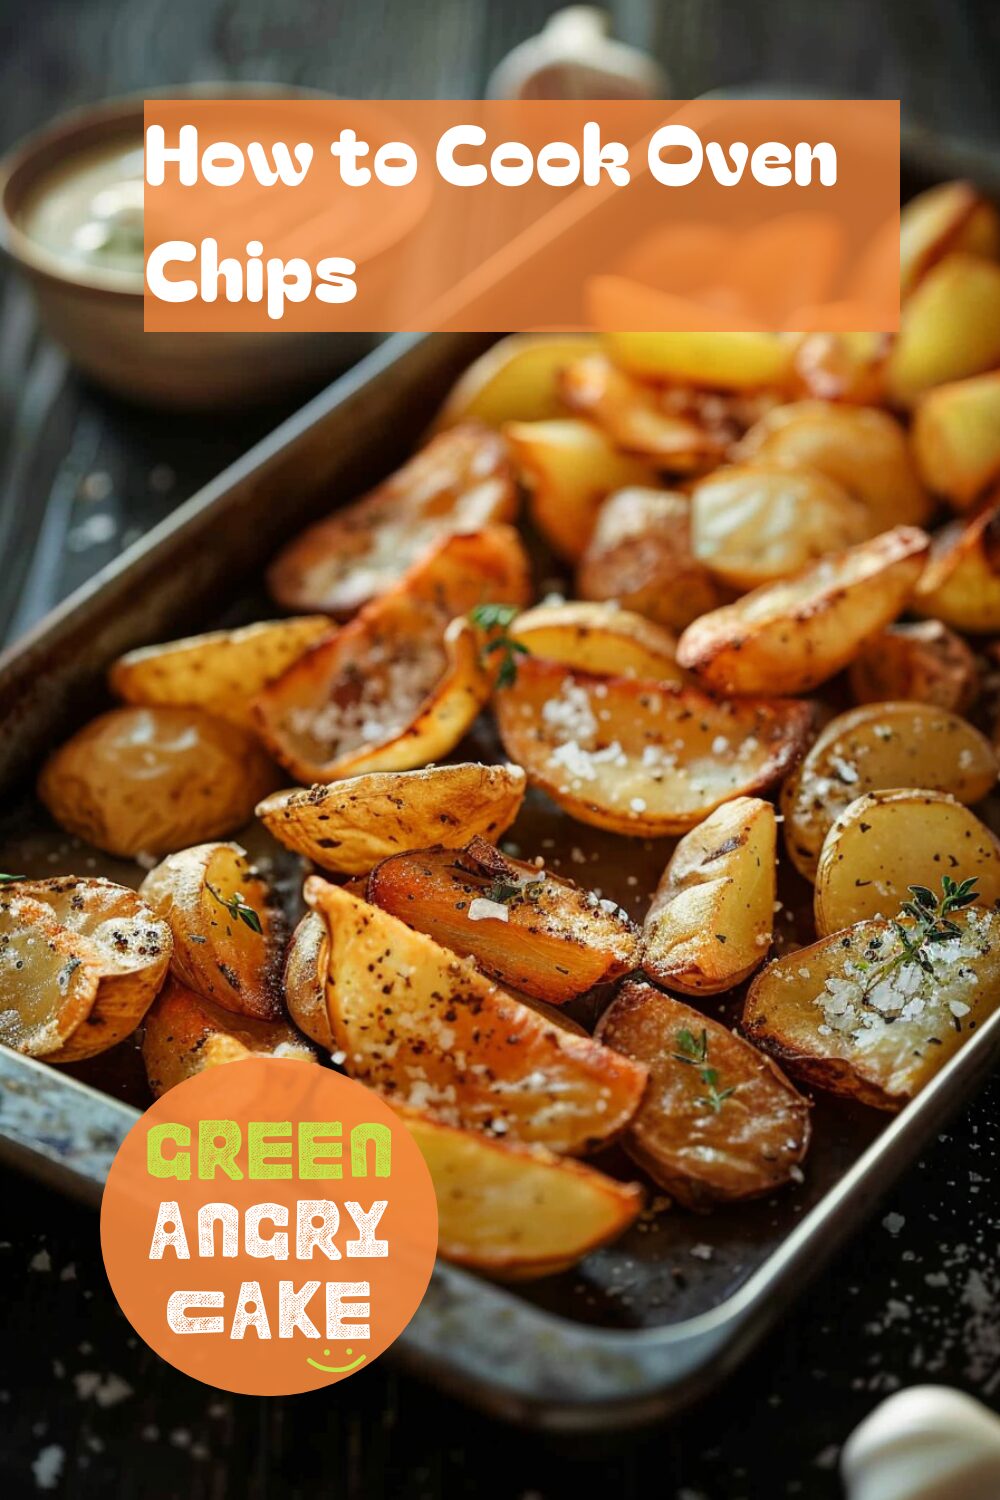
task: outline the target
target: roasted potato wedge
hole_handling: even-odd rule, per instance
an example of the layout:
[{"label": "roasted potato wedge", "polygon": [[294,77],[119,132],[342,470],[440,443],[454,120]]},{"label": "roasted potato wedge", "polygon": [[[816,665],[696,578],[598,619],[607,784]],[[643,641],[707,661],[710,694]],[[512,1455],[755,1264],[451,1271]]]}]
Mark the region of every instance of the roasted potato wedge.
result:
[{"label": "roasted potato wedge", "polygon": [[750,390],[784,386],[790,377],[793,345],[776,334],[757,332],[712,332],[639,332],[606,334],[606,345],[614,362],[624,370],[641,378],[668,383],[685,383],[722,390]]},{"label": "roasted potato wedge", "polygon": [[599,349],[599,339],[584,335],[562,334],[515,334],[499,340],[467,368],[453,387],[436,420],[436,428],[449,428],[460,422],[477,421],[497,429],[510,421],[532,422],[543,421],[566,415],[566,408],[558,389],[558,372],[574,360]]},{"label": "roasted potato wedge", "polygon": [[823,400],[865,405],[882,402],[885,392],[885,365],[892,337],[881,333],[855,332],[817,332],[805,334],[796,346],[794,360],[795,374],[808,396]]},{"label": "roasted potato wedge", "polygon": [[936,185],[913,198],[903,205],[900,218],[900,286],[902,298],[907,298],[929,269],[947,253],[958,250],[993,259],[1000,257],[1000,219],[995,208],[969,183],[964,181],[950,181]]},{"label": "roasted potato wedge", "polygon": [[582,420],[566,419],[526,423],[508,423],[504,428],[521,479],[529,491],[529,509],[536,526],[558,555],[574,563],[580,560],[592,533],[602,501],[612,492],[627,486],[656,484],[655,470],[639,459],[621,452],[603,432]]},{"label": "roasted potato wedge", "polygon": [[559,389],[567,408],[596,424],[619,449],[647,460],[656,467],[680,474],[698,472],[720,461],[728,443],[725,433],[711,430],[688,415],[671,410],[655,388],[633,379],[612,364],[604,354],[592,353],[570,363],[559,374]]},{"label": "roasted potato wedge", "polygon": [[[447,1122],[576,1155],[619,1135],[635,1111],[646,1085],[646,1070],[592,1041],[559,1029],[497,988],[470,964],[392,916],[313,876],[305,884],[306,901],[327,921],[329,942],[326,996],[329,1027],[349,1074],[386,1094],[391,1102],[431,1108]],[[294,1016],[304,1027],[310,1018]]]},{"label": "roasted potato wedge", "polygon": [[97,956],[89,940],[59,925],[48,905],[19,894],[14,887],[0,891],[0,1043],[32,1057],[51,1057],[67,1047],[94,1007],[102,976]]},{"label": "roasted potato wedge", "polygon": [[559,1005],[601,983],[611,981],[635,968],[638,961],[638,931],[622,909],[534,865],[509,858],[482,839],[474,839],[460,852],[442,849],[396,855],[377,866],[369,876],[366,899],[460,955],[473,958],[480,969],[507,988]]},{"label": "roasted potato wedge", "polygon": [[781,802],[787,851],[799,872],[814,881],[822,844],[835,819],[858,797],[867,792],[894,787],[916,786],[948,793],[966,805],[980,801],[997,783],[997,757],[987,738],[960,717],[948,711],[910,702],[880,702],[864,705],[836,717],[826,725],[800,765],[782,787]]},{"label": "roasted potato wedge", "polygon": [[870,639],[848,669],[850,687],[855,700],[860,703],[908,700],[961,713],[971,706],[979,690],[979,672],[974,654],[963,639],[937,619],[892,625]]},{"label": "roasted potato wedge", "polygon": [[650,1088],[622,1142],[631,1157],[677,1201],[692,1209],[707,1209],[718,1203],[758,1197],[791,1181],[807,1150],[810,1136],[809,1105],[774,1065],[729,1029],[643,982],[629,981],[603,1016],[597,1032],[602,1041],[650,1069]]},{"label": "roasted potato wedge", "polygon": [[586,600],[612,601],[671,630],[681,630],[698,616],[722,605],[729,597],[704,566],[695,559],[691,546],[690,500],[685,494],[645,488],[627,488],[610,495],[600,508],[595,527],[582,559],[577,578],[577,591]]},{"label": "roasted potato wedge", "polygon": [[676,666],[676,637],[640,614],[604,602],[573,601],[560,604],[542,604],[518,616],[508,629],[509,638],[522,643],[530,653],[594,675],[637,676],[666,681],[683,681],[686,675]]},{"label": "roasted potato wedge", "polygon": [[931,889],[939,887],[942,871],[957,880],[976,879],[976,905],[1000,907],[1000,841],[965,805],[945,793],[914,789],[876,790],[858,797],[837,818],[824,839],[816,875],[814,910],[817,932],[822,937],[871,918],[893,916],[908,899],[910,886],[918,884]]},{"label": "roasted potato wedge", "polygon": [[315,1063],[316,1051],[286,1019],[266,1021],[233,1014],[171,977],[146,1017],[142,1053],[150,1090],[155,1098],[206,1069],[252,1057],[267,1056]]},{"label": "roasted potato wedge", "polygon": [[[746,1034],[796,1076],[816,1086],[878,1108],[895,1110],[911,1100],[1000,1002],[1000,915],[973,907],[953,917],[961,936],[948,942],[923,944],[920,951],[931,969],[901,959],[904,948],[892,922],[865,922],[770,963],[752,982],[742,1021]],[[899,919],[914,942],[912,919]]]},{"label": "roasted potato wedge", "polygon": [[46,1061],[60,1064],[80,1061],[115,1046],[136,1029],[163,984],[171,958],[172,938],[170,929],[134,891],[101,878],[69,876],[17,883],[15,895],[43,905],[57,924],[81,950],[87,967],[97,968],[98,984],[92,1007],[56,1050],[46,1050]]},{"label": "roasted potato wedge", "polygon": [[379,861],[397,853],[438,845],[460,849],[472,835],[494,840],[514,822],[524,798],[527,780],[521,766],[463,763],[401,772],[376,772],[306,789],[298,788],[276,793],[257,806],[257,814],[277,840],[327,870],[354,875],[367,874]]},{"label": "roasted potato wedge", "polygon": [[936,387],[920,399],[915,412],[912,433],[913,448],[924,482],[958,510],[966,510],[992,485],[1000,480],[1000,370],[988,374]]},{"label": "roasted potato wedge", "polygon": [[866,539],[871,533],[869,511],[837,482],[817,470],[786,467],[776,462],[761,461],[719,468],[696,484],[691,495],[691,553],[722,583],[741,592],[788,577],[816,559]]},{"label": "roasted potato wedge", "polygon": [[745,980],[764,960],[771,945],[776,893],[776,819],[772,804],[757,798],[739,796],[721,806],[680,841],[660,881],[644,923],[643,969],[653,980],[683,994],[722,993]]},{"label": "roasted potato wedge", "polygon": [[639,679],[598,679],[570,672],[556,664],[529,657],[521,659],[515,684],[496,693],[497,724],[508,755],[524,767],[531,781],[581,822],[622,833],[653,837],[685,832],[730,798],[760,790],[781,779],[801,753],[812,722],[812,707],[800,702],[757,700],[718,702],[694,688]]},{"label": "roasted potato wedge", "polygon": [[934,535],[929,561],[914,591],[912,607],[919,614],[936,618],[958,630],[973,634],[993,633],[1000,630],[1000,499],[995,499],[971,517],[951,522]]},{"label": "roasted potato wedge", "polygon": [[111,691],[129,704],[197,706],[242,727],[253,729],[252,701],[262,688],[289,667],[312,644],[331,633],[331,622],[325,614],[255,624],[230,631],[219,631],[131,651],[116,661],[108,672]]},{"label": "roasted potato wedge", "polygon": [[325,919],[317,912],[309,910],[305,913],[293,932],[285,958],[283,989],[288,1010],[297,1020],[300,1027],[327,1052],[334,1053],[337,1045],[330,1027],[325,995],[325,981],[329,966],[327,925]]},{"label": "roasted potato wedge", "polygon": [[117,708],[94,719],[65,743],[46,762],[38,782],[38,795],[56,821],[71,833],[112,854],[128,858],[140,854],[157,855],[235,831],[251,818],[254,806],[279,783],[275,768],[255,739],[240,728],[192,707],[134,707]]},{"label": "roasted potato wedge", "polygon": [[372,492],[301,534],[275,560],[268,573],[268,586],[275,600],[289,610],[323,612],[344,619],[394,585],[436,543],[452,533],[478,531],[492,523],[513,520],[517,511],[517,493],[507,448],[500,435],[474,422],[440,434]]},{"label": "roasted potato wedge", "polygon": [[457,1128],[425,1114],[395,1105],[427,1162],[438,1199],[439,1253],[443,1258],[502,1279],[527,1279],[565,1270],[589,1252],[622,1234],[638,1216],[644,1198],[640,1186],[616,1181],[582,1163],[561,1158],[539,1146],[518,1145]]},{"label": "roasted potato wedge", "polygon": [[857,655],[867,638],[899,616],[920,577],[929,546],[927,535],[915,528],[898,527],[869,541],[814,563],[783,582],[765,586],[687,626],[678,645],[678,663],[696,674],[713,692],[782,695],[808,692],[843,668]]},{"label": "roasted potato wedge", "polygon": [[816,470],[836,482],[867,508],[870,517],[869,536],[898,525],[923,525],[931,514],[932,504],[917,472],[903,427],[887,412],[868,407],[837,405],[818,400],[803,400],[773,408],[746,432],[734,451],[740,461]]},{"label": "roasted potato wedge", "polygon": [[302,782],[322,782],[370,772],[408,770],[441,758],[457,744],[489,696],[493,682],[481,656],[479,635],[464,616],[482,602],[524,603],[528,590],[528,565],[521,543],[510,527],[492,527],[483,532],[449,537],[417,565],[396,588],[365,608],[349,625],[299,659],[256,699],[255,712],[260,734],[287,770]]},{"label": "roasted potato wedge", "polygon": [[275,1020],[281,1013],[280,977],[285,934],[283,917],[265,881],[251,865],[245,851],[236,843],[207,843],[172,854],[146,875],[139,892],[148,904],[168,924],[173,935],[172,973],[184,984],[233,1013],[263,1020]]},{"label": "roasted potato wedge", "polygon": [[899,332],[887,359],[886,376],[889,395],[901,407],[911,406],[930,388],[979,374],[1000,366],[1000,264],[965,253],[950,253],[928,271],[902,308]]}]

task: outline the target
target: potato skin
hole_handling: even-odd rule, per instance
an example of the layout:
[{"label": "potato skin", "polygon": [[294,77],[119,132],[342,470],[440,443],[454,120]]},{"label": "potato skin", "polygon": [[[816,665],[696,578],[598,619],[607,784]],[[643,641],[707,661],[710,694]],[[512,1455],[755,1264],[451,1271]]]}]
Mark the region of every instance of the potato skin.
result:
[{"label": "potato skin", "polygon": [[918,528],[898,527],[871,540],[816,562],[778,583],[765,586],[697,620],[685,630],[678,647],[678,663],[693,672],[711,691],[724,694],[794,695],[809,692],[850,663],[870,635],[898,618],[918,581],[930,542]]},{"label": "potato skin", "polygon": [[951,522],[934,535],[930,557],[914,593],[913,608],[916,613],[939,619],[958,630],[971,634],[989,634],[1000,630],[1000,497],[992,497],[969,516]]},{"label": "potato skin", "polygon": [[97,991],[89,1012],[58,1049],[45,1054],[48,1063],[67,1064],[83,1060],[115,1046],[136,1030],[165,981],[173,947],[170,929],[134,891],[100,878],[68,876],[18,883],[18,892],[45,905],[73,943],[78,941],[99,974]]},{"label": "potato skin", "polygon": [[474,835],[494,840],[514,822],[524,798],[528,780],[520,766],[462,763],[402,772],[373,772],[335,782],[277,792],[256,807],[257,815],[278,841],[327,870],[350,875],[366,875],[381,860],[396,853],[438,845],[459,849]]},{"label": "potato skin", "polygon": [[780,792],[786,847],[792,861],[805,879],[814,880],[823,840],[836,817],[859,795],[882,788],[916,786],[949,793],[967,805],[982,800],[997,783],[997,755],[987,738],[964,720],[946,710],[909,702],[864,704],[829,721]]},{"label": "potato skin", "polygon": [[398,581],[428,547],[452,532],[476,530],[494,521],[513,521],[517,511],[517,495],[507,447],[502,437],[478,422],[465,422],[436,437],[370,493],[303,532],[278,555],[268,572],[268,588],[278,603],[291,610],[323,612],[344,620]]},{"label": "potato skin", "polygon": [[57,822],[70,832],[109,853],[128,858],[141,853],[161,854],[234,831],[248,821],[256,804],[278,783],[275,768],[255,739],[241,729],[197,709],[159,706],[118,708],[97,717],[62,745],[43,766],[37,794]]},{"label": "potato skin", "polygon": [[[139,893],[170,926],[174,938],[171,971],[184,984],[231,1013],[272,1021],[282,1014],[279,977],[286,930],[283,915],[266,883],[249,863],[245,850],[235,843],[208,843],[173,853],[146,875]],[[230,913],[223,903],[238,894],[253,911],[262,930],[258,933]]]},{"label": "potato skin", "polygon": [[979,672],[974,654],[966,642],[937,619],[889,626],[868,642],[847,670],[853,698],[860,703],[908,700],[938,707],[960,714],[971,706],[979,690]]},{"label": "potato skin", "polygon": [[312,1062],[316,1060],[314,1050],[286,1019],[264,1021],[234,1016],[171,976],[146,1017],[142,1053],[151,1092],[156,1099],[178,1084],[208,1068],[256,1056],[280,1056],[294,1060]]},{"label": "potato skin", "polygon": [[[510,859],[481,840],[475,840],[462,852],[434,850],[397,855],[377,865],[368,878],[367,899],[460,955],[473,958],[481,970],[512,990],[558,1006],[600,983],[610,982],[635,967],[638,960],[638,932],[622,910],[605,911],[594,896],[536,867]],[[523,893],[507,897],[492,916],[473,921],[473,903],[486,897],[496,883],[511,891],[519,884]]]},{"label": "potato skin", "polygon": [[[806,1153],[810,1138],[809,1105],[775,1065],[735,1033],[647,983],[629,980],[602,1018],[596,1034],[604,1043],[649,1066],[651,1083],[640,1109],[622,1141],[627,1152],[661,1186],[688,1209],[705,1210],[716,1204],[761,1196],[790,1181]],[[705,1066],[716,1071],[716,1090],[734,1089],[715,1110],[708,1102],[699,1062],[681,1061],[684,1032],[699,1044],[705,1036]]]},{"label": "potato skin", "polygon": [[326,995],[329,1024],[350,1075],[386,1094],[390,1101],[433,1110],[449,1123],[577,1155],[607,1143],[621,1133],[638,1106],[646,1084],[646,1069],[596,1043],[558,1028],[490,982],[470,964],[388,914],[313,876],[305,884],[306,902],[328,922],[329,950]]},{"label": "potato skin", "polygon": [[692,554],[690,499],[680,492],[634,487],[616,490],[601,505],[592,535],[583,554],[577,576],[577,590],[582,600],[613,601],[670,630],[681,630],[699,616],[722,605],[731,597]]},{"label": "potato skin", "polygon": [[565,1270],[590,1251],[617,1237],[635,1220],[642,1206],[643,1192],[637,1184],[623,1184],[582,1163],[560,1157],[539,1146],[525,1146],[457,1128],[409,1107],[394,1106],[413,1136],[429,1166],[438,1201],[440,1256],[501,1279],[529,1279]]},{"label": "potato skin", "polygon": [[[860,959],[868,966],[863,973],[891,958],[900,947],[892,923],[868,920],[773,961],[751,982],[741,1024],[748,1038],[771,1055],[798,1079],[881,1110],[896,1110],[908,1102],[995,1008],[1000,997],[1000,915],[973,908],[958,919],[973,936],[980,956],[965,959],[948,974],[919,979],[924,991],[922,1007],[905,1018],[900,1012],[913,995],[908,988],[895,1003],[895,1011],[862,1004],[846,967]],[[830,994],[838,1012],[831,1019],[817,1001]],[[866,1043],[859,1048],[852,1034],[857,1029]],[[834,1026],[846,1013],[848,1026]],[[951,1003],[963,1002],[957,1013]]]}]

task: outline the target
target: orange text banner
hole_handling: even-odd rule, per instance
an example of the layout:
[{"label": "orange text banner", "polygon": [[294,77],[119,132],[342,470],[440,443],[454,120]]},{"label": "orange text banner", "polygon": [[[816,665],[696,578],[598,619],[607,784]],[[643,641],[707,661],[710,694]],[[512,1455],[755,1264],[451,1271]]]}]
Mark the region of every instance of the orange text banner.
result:
[{"label": "orange text banner", "polygon": [[698,331],[723,329],[892,331],[898,326],[899,117],[898,101],[224,101],[159,100],[146,102],[145,325],[148,331],[473,331],[581,329]]}]

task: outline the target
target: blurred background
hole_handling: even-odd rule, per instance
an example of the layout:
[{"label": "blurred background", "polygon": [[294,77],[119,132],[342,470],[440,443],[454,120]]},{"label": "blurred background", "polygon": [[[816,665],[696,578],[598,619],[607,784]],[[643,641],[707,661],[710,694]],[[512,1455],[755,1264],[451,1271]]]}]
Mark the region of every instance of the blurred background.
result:
[{"label": "blurred background", "polygon": [[[670,1500],[826,1499],[841,1494],[835,1463],[846,1435],[883,1394],[916,1380],[935,1379],[961,1386],[996,1404],[1000,1389],[1000,1315],[995,1178],[1000,1092],[996,1082],[913,1171],[777,1334],[725,1390],[681,1424],[607,1450],[554,1448],[493,1425],[395,1373],[386,1360],[335,1391],[285,1402],[230,1397],[187,1381],[138,1344],[107,1291],[93,1217],[31,1184],[3,1175],[4,1358],[0,1381],[0,1478],[5,1496],[226,1497],[494,1497],[505,1500],[554,1500],[587,1483]],[[548,0],[17,0],[0,0],[0,151],[70,107],[146,87],[214,80],[264,80],[362,97],[476,97],[508,48],[537,30],[556,6]],[[62,353],[40,333],[28,289],[4,264],[0,278],[0,637],[14,637],[274,425],[296,399],[205,418],[155,412],[105,395],[71,372]],[[622,0],[610,6],[618,36],[655,54],[681,98],[725,85],[775,84],[835,96],[900,97],[905,118],[932,148],[943,136],[970,140],[986,159],[1000,155],[1000,5],[991,0]]]}]

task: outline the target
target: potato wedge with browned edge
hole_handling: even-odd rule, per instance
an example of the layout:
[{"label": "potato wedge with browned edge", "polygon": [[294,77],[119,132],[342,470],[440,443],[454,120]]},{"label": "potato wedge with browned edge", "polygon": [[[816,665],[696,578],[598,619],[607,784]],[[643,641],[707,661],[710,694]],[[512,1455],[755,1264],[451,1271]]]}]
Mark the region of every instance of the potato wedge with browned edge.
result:
[{"label": "potato wedge with browned edge", "polygon": [[912,198],[902,206],[900,218],[900,290],[903,298],[907,298],[928,270],[946,254],[957,249],[995,260],[1000,254],[1000,216],[994,206],[969,182],[958,180],[937,184]]},{"label": "potato wedge with browned edge", "polygon": [[376,866],[368,878],[367,899],[461,956],[471,957],[482,971],[506,987],[554,1004],[561,1004],[599,984],[619,978],[637,966],[639,942],[637,929],[622,909],[530,863],[511,859],[481,839],[474,839],[461,851],[439,849],[396,855]]},{"label": "potato wedge with browned edge", "polygon": [[325,983],[328,966],[328,938],[326,921],[319,913],[311,910],[305,913],[293,931],[286,953],[283,980],[283,993],[288,1010],[302,1030],[327,1052],[334,1053],[337,1045],[332,1033],[326,1006]]},{"label": "potato wedge with browned edge", "polygon": [[631,1157],[679,1203],[702,1211],[716,1204],[761,1196],[795,1179],[810,1140],[809,1105],[772,1062],[724,1026],[648,984],[629,980],[601,1019],[597,1034],[603,1042],[650,1068],[650,1088],[622,1143]]},{"label": "potato wedge with browned edge", "polygon": [[606,334],[606,345],[616,365],[640,378],[667,383],[685,383],[728,391],[752,390],[786,385],[790,375],[793,346],[777,334],[752,331],[719,332],[713,331],[619,332]]},{"label": "potato wedge with browned edge", "polygon": [[727,435],[669,407],[656,388],[633,379],[612,364],[604,354],[594,353],[579,358],[559,371],[559,390],[567,407],[600,427],[618,449],[649,461],[654,466],[676,474],[698,473],[721,461],[727,445]]},{"label": "potato wedge with browned edge", "polygon": [[911,885],[937,888],[942,872],[959,881],[975,879],[975,905],[1000,908],[1000,839],[965,806],[945,793],[914,789],[876,790],[858,797],[837,818],[824,839],[816,875],[814,910],[817,932],[821,937],[874,917],[891,918],[908,899]]},{"label": "potato wedge with browned edge", "polygon": [[254,1057],[273,1057],[315,1063],[315,1049],[286,1019],[264,1020],[236,1015],[189,988],[172,976],[146,1017],[142,1053],[150,1089],[155,1099],[205,1069]]},{"label": "potato wedge with browned edge", "polygon": [[661,879],[644,923],[643,969],[655,982],[687,994],[718,994],[739,984],[764,961],[771,943],[776,894],[776,852],[777,826],[773,805],[758,798],[738,797],[724,804],[681,839]]},{"label": "potato wedge with browned edge", "polygon": [[796,346],[794,359],[795,375],[809,397],[860,405],[869,405],[883,401],[885,392],[885,365],[891,343],[891,334],[875,332],[812,332],[804,334]]},{"label": "potato wedge with browned edge", "polygon": [[818,558],[861,541],[872,535],[868,510],[834,480],[816,470],[786,467],[774,462],[760,461],[718,468],[697,483],[691,494],[691,552],[723,585],[742,592],[789,576]]},{"label": "potato wedge with browned edge", "polygon": [[848,676],[852,695],[858,703],[911,701],[962,713],[971,706],[979,691],[980,673],[974,654],[964,639],[937,619],[891,625],[870,639],[849,667]]},{"label": "potato wedge with browned edge", "polygon": [[635,676],[664,681],[683,681],[686,675],[676,665],[676,639],[671,633],[641,615],[609,603],[572,601],[564,603],[541,604],[517,616],[506,632],[512,640],[520,642],[532,654],[593,675]]},{"label": "potato wedge with browned edge", "polygon": [[246,728],[253,729],[252,701],[263,687],[289,667],[311,645],[332,631],[331,619],[323,614],[253,624],[229,631],[218,631],[134,650],[119,658],[109,669],[109,684],[114,694],[130,704],[195,706]]},{"label": "potato wedge with browned edge", "polygon": [[678,661],[717,693],[788,695],[806,693],[845,667],[858,653],[868,637],[896,619],[905,606],[921,574],[929,544],[927,536],[916,528],[898,527],[871,540],[816,562],[784,581],[758,589],[731,604],[698,619],[685,630],[678,645]]},{"label": "potato wedge with browned edge", "polygon": [[946,792],[965,804],[974,804],[987,795],[997,783],[997,755],[987,738],[955,713],[913,702],[876,702],[853,709],[829,721],[781,792],[786,848],[797,869],[809,880],[814,880],[822,843],[835,819],[861,794],[879,789],[914,786]]},{"label": "potato wedge with browned edge", "polygon": [[102,975],[97,955],[87,939],[62,927],[46,904],[21,895],[13,887],[0,892],[0,1044],[32,1057],[51,1057],[69,1044],[94,1007]]},{"label": "potato wedge with browned edge", "polygon": [[257,815],[278,841],[325,869],[351,875],[367,874],[379,861],[397,853],[438,845],[460,849],[473,835],[494,840],[514,823],[524,798],[528,780],[521,766],[462,763],[401,772],[377,772],[307,788],[296,788],[276,793],[257,806]]},{"label": "potato wedge with browned edge", "polygon": [[814,714],[810,704],[788,700],[714,700],[693,687],[629,678],[600,679],[570,672],[560,665],[528,656],[520,660],[515,684],[496,693],[495,704],[498,726],[507,754],[524,767],[530,780],[579,821],[615,832],[655,837],[686,832],[729,798],[765,789],[782,778],[803,752]]},{"label": "potato wedge with browned edge", "polygon": [[[646,1070],[593,1041],[558,1028],[490,982],[470,964],[392,916],[313,876],[304,887],[307,903],[326,918],[328,930],[328,965],[325,980],[328,1023],[347,1072],[397,1102],[431,1109],[449,1123],[576,1155],[608,1142],[621,1133],[636,1110],[646,1085]],[[292,1014],[304,1028],[310,1017]]]},{"label": "potato wedge with browned edge", "polygon": [[914,416],[912,439],[916,459],[925,482],[931,490],[941,495],[957,510],[967,510],[992,485],[1000,480],[1000,370],[983,375],[937,387],[920,399]]},{"label": "potato wedge with browned edge", "polygon": [[440,1256],[500,1279],[522,1280],[563,1272],[592,1250],[620,1236],[634,1221],[642,1208],[643,1194],[638,1184],[621,1183],[580,1162],[564,1159],[540,1146],[521,1145],[453,1127],[429,1115],[393,1104],[427,1162],[437,1197]]},{"label": "potato wedge with browned edge", "polygon": [[822,400],[804,400],[772,408],[744,435],[734,451],[739,460],[817,470],[840,485],[868,510],[870,536],[898,525],[923,525],[930,517],[932,504],[915,467],[904,428],[890,413],[875,408],[833,404]]},{"label": "potato wedge with browned edge", "polygon": [[[42,904],[73,944],[78,944],[87,966],[97,968],[98,984],[92,1007],[59,1047],[45,1052],[47,1062],[63,1064],[80,1061],[111,1048],[135,1031],[164,982],[172,953],[171,929],[135,891],[98,877],[63,876],[19,882],[10,892],[18,898]],[[16,1010],[22,1009],[17,985],[10,997]]]},{"label": "potato wedge with browned edge", "polygon": [[983,373],[1000,365],[1000,264],[965,253],[949,253],[928,271],[901,309],[899,330],[887,359],[886,376],[889,397],[900,407],[910,407],[930,388]]},{"label": "potato wedge with browned edge", "polygon": [[128,858],[141,854],[158,855],[235,831],[249,820],[257,803],[280,783],[275,768],[255,738],[241,728],[193,707],[154,706],[116,708],[92,720],[55,751],[43,767],[38,784],[38,795],[56,821],[73,834],[110,853]]},{"label": "potato wedge with browned edge", "polygon": [[618,450],[604,433],[582,420],[564,419],[529,423],[513,422],[504,427],[522,483],[529,491],[529,510],[538,529],[559,556],[572,562],[579,561],[594,529],[600,505],[609,493],[627,486],[656,484],[656,473],[649,464]]},{"label": "potato wedge with browned edge", "polygon": [[286,769],[302,782],[332,781],[369,772],[408,770],[442,758],[458,743],[491,693],[491,673],[482,658],[480,637],[465,616],[474,606],[488,602],[522,604],[528,595],[528,563],[520,540],[512,528],[495,526],[478,533],[450,537],[418,563],[395,589],[367,606],[335,636],[313,648],[259,695],[254,709],[260,734]]},{"label": "potato wedge with browned edge", "polygon": [[916,613],[938,619],[958,630],[973,634],[986,634],[1000,631],[1000,499],[994,499],[971,516],[951,522],[934,535],[929,560],[914,592],[912,607]]},{"label": "potato wedge with browned edge", "polygon": [[[906,951],[893,922],[867,921],[773,962],[754,979],[746,1001],[742,1026],[752,1041],[770,1053],[795,1076],[811,1084],[880,1109],[896,1110],[913,1098],[1000,1003],[1000,915],[974,907],[953,915],[959,938],[922,944],[919,951],[929,967],[904,959]],[[905,915],[897,920],[915,943],[915,923]]]},{"label": "potato wedge with browned edge", "polygon": [[541,421],[567,415],[566,407],[559,393],[557,379],[560,369],[581,356],[599,350],[599,340],[593,336],[568,334],[513,334],[499,340],[466,369],[452,388],[434,423],[437,429],[450,428],[459,422],[478,421],[496,429],[511,421],[530,422]]},{"label": "potato wedge with browned edge", "polygon": [[233,1013],[270,1021],[281,1015],[280,975],[286,929],[282,913],[266,882],[251,865],[245,851],[236,843],[208,843],[172,854],[146,875],[139,893],[170,927],[174,941],[171,970],[182,983]]},{"label": "potato wedge with browned edge", "polygon": [[687,495],[671,491],[632,487],[613,492],[600,507],[593,533],[582,557],[577,578],[577,590],[584,600],[612,601],[670,630],[681,630],[700,615],[721,606],[731,597],[693,555],[691,541],[691,502]]},{"label": "potato wedge with browned edge", "polygon": [[396,584],[427,550],[452,533],[478,531],[494,522],[513,521],[517,512],[517,493],[507,447],[500,435],[477,423],[469,423],[440,434],[369,494],[305,531],[281,552],[268,571],[268,589],[279,604],[291,610],[323,612],[343,619]]}]

